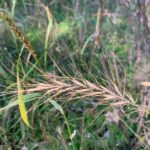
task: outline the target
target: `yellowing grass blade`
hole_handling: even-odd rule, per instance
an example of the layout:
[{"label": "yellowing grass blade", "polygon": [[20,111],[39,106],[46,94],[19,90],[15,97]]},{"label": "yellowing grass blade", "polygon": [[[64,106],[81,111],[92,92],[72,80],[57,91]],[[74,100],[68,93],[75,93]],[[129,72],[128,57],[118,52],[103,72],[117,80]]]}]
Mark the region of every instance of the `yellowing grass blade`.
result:
[{"label": "yellowing grass blade", "polygon": [[44,7],[46,12],[49,24],[48,25],[46,34],[46,38],[45,43],[47,39],[47,43],[48,41],[49,35],[51,37],[52,43],[55,43],[56,38],[55,37],[55,32],[56,28],[55,30],[56,26],[56,23],[52,13],[49,8],[50,7],[46,6]]},{"label": "yellowing grass blade", "polygon": [[17,83],[18,97],[18,102],[20,114],[22,119],[27,126],[31,127],[29,123],[26,109],[24,102],[24,98],[21,87],[19,76],[19,71],[17,67]]},{"label": "yellowing grass blade", "polygon": [[45,8],[48,19],[48,21],[53,20],[53,16],[48,6],[43,7]]}]

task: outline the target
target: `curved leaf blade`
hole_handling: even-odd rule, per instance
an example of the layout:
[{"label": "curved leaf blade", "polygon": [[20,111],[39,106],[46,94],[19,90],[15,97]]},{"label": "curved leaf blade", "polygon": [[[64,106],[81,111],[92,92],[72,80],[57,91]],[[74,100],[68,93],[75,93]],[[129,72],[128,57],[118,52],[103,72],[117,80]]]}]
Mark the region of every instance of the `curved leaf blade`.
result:
[{"label": "curved leaf blade", "polygon": [[25,124],[29,127],[31,127],[28,120],[27,112],[24,101],[24,98],[21,86],[20,81],[19,75],[19,71],[17,67],[17,87],[18,97],[18,101],[19,109],[21,117]]}]

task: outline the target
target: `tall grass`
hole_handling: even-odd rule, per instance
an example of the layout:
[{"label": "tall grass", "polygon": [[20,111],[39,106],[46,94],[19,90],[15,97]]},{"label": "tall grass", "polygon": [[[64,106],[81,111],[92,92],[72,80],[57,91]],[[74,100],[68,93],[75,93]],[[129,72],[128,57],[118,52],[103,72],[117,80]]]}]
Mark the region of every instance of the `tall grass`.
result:
[{"label": "tall grass", "polygon": [[[140,143],[140,144],[145,146],[149,141],[149,137],[143,135],[131,127],[126,122],[132,122],[132,117],[129,116],[137,116],[141,119],[140,122],[140,126],[144,127],[144,131],[147,135],[145,124],[142,117],[149,115],[149,111],[145,105],[141,103],[132,96],[128,91],[125,86],[119,79],[119,75],[115,76],[112,72],[112,78],[109,78],[108,74],[104,72],[105,79],[102,77],[100,81],[96,80],[91,80],[87,79],[81,75],[83,73],[74,71],[78,75],[74,76],[69,76],[68,72],[68,76],[64,75],[60,68],[57,69],[61,72],[60,76],[54,73],[44,72],[42,68],[38,68],[36,65],[29,62],[27,73],[22,64],[19,71],[19,65],[13,64],[17,70],[14,74],[17,83],[12,84],[4,91],[0,92],[0,97],[10,98],[12,100],[5,106],[0,108],[0,113],[5,114],[12,109],[18,106],[18,102],[20,102],[20,106],[21,117],[28,126],[30,126],[30,122],[33,129],[24,128],[29,134],[30,130],[32,133],[36,132],[36,128],[40,128],[42,131],[44,140],[49,142],[54,138],[49,139],[47,136],[46,129],[52,128],[49,122],[49,117],[39,117],[44,111],[48,115],[52,112],[53,108],[49,109],[49,103],[51,103],[55,109],[59,111],[63,117],[65,124],[67,127],[67,136],[69,133],[69,138],[71,141],[72,146],[74,150],[76,149],[76,145],[75,141],[72,137],[72,131],[67,116],[63,107],[69,103],[74,103],[78,100],[91,104],[91,108],[88,112],[90,113],[95,110],[100,106],[105,107],[99,114],[104,114],[102,113],[108,111],[114,108],[119,108],[121,115],[119,115],[119,121],[123,123],[128,129],[136,138]],[[7,14],[6,12],[2,11],[0,13],[0,19],[6,22],[8,26],[11,30],[14,35],[19,39],[24,46],[35,59],[37,64],[42,65],[39,58],[29,42],[24,35],[18,28],[13,21]],[[47,60],[49,34],[51,30],[52,26],[52,20],[50,20],[50,15],[47,15],[49,19],[49,24],[47,28],[44,45],[45,50],[44,55],[44,66],[46,70]],[[85,43],[81,50],[81,54],[83,55],[87,46],[88,42],[93,38],[90,36]],[[3,74],[9,76],[1,67],[0,70]],[[15,3],[11,14],[14,14],[15,8]],[[63,144],[65,148],[67,147],[65,142],[61,139]],[[42,119],[47,123],[40,124]],[[94,122],[97,118],[94,118],[90,125]],[[52,119],[58,116],[57,112]],[[12,128],[15,127],[17,123],[15,122]],[[20,63],[23,63],[21,59],[19,59]],[[144,84],[150,86],[148,82]],[[36,111],[37,111],[37,115],[34,115]],[[25,115],[28,113],[32,115]],[[117,72],[117,68],[114,70]],[[140,114],[143,116],[140,118]],[[28,122],[28,116],[30,117]],[[26,109],[25,105],[28,106]],[[114,62],[115,66],[117,64]],[[40,108],[43,106],[42,110]],[[36,122],[34,119],[35,116]],[[104,69],[107,70],[107,68]],[[106,82],[103,81],[106,80]]]}]

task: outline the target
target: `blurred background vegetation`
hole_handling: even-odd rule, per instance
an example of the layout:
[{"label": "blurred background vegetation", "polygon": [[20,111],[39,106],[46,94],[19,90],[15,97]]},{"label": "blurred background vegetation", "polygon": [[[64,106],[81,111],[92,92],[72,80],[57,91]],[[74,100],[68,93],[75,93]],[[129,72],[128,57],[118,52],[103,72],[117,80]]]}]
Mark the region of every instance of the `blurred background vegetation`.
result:
[{"label": "blurred background vegetation", "polygon": [[[150,124],[149,120],[150,116],[150,94],[149,87],[141,86],[141,82],[149,83],[150,77],[150,66],[149,62],[150,58],[150,0],[48,0],[0,0],[0,12],[6,12],[12,19],[33,47],[35,53],[40,60],[40,64],[35,60],[33,54],[26,48],[25,43],[20,42],[11,29],[6,20],[0,14],[0,115],[0,150],[18,150],[95,150],[135,150],[150,149]],[[23,96],[28,118],[31,128],[24,123],[17,104],[19,97],[17,93],[20,87],[24,89]]]}]

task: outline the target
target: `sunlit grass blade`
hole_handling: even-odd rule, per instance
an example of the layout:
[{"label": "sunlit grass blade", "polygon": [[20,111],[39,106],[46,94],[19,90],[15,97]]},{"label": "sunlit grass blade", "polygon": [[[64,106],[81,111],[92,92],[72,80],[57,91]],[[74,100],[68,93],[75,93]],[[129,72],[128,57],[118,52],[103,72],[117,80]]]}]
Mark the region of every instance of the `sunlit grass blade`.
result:
[{"label": "sunlit grass blade", "polygon": [[45,9],[47,15],[48,21],[49,22],[47,28],[45,40],[44,49],[45,49],[44,56],[44,67],[46,67],[47,61],[47,56],[49,43],[49,39],[50,39],[50,43],[52,43],[49,45],[53,45],[55,42],[55,24],[56,26],[54,19],[54,18],[51,11],[50,10],[47,6],[43,8]]},{"label": "sunlit grass blade", "polygon": [[25,124],[29,127],[31,127],[28,120],[27,112],[24,101],[24,98],[21,86],[19,75],[19,69],[17,66],[17,87],[18,97],[18,101],[19,109],[21,117]]}]

